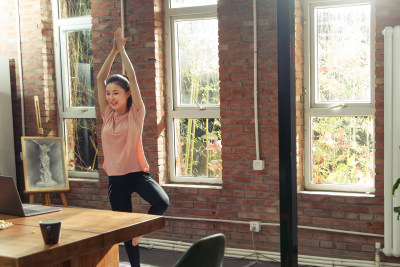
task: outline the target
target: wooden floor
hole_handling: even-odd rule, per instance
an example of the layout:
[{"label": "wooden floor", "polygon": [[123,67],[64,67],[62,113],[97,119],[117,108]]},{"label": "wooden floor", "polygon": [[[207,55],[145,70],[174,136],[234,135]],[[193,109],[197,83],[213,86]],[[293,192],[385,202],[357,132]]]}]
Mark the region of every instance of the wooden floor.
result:
[{"label": "wooden floor", "polygon": [[[178,261],[183,254],[180,252],[174,252],[163,250],[140,248],[141,263],[141,267],[170,267],[174,265]],[[223,266],[232,267],[248,267],[252,266],[257,267],[279,267],[281,263],[275,263],[262,261],[258,262],[254,260],[236,259],[229,258],[225,258]],[[127,258],[124,247],[120,244],[120,267],[130,267],[129,261]]]}]

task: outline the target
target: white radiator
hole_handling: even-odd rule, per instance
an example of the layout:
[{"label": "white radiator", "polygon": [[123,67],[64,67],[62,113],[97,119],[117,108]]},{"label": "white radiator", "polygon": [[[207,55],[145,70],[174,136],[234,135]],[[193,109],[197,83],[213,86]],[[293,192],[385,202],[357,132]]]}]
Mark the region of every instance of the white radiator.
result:
[{"label": "white radiator", "polygon": [[400,176],[400,26],[394,27],[386,27],[383,32],[384,36],[384,246],[383,251],[385,255],[400,257],[400,221],[397,220],[397,216],[393,211],[393,206],[400,206],[400,190],[397,190],[395,198],[392,195],[392,187],[394,183]]}]

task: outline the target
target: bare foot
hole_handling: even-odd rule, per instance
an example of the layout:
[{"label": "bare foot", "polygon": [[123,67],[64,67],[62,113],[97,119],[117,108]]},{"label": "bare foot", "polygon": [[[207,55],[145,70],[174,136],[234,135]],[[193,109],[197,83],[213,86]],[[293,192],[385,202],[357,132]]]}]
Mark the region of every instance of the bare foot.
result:
[{"label": "bare foot", "polygon": [[140,240],[142,236],[139,236],[132,239],[132,244],[133,246],[137,246],[138,245]]}]

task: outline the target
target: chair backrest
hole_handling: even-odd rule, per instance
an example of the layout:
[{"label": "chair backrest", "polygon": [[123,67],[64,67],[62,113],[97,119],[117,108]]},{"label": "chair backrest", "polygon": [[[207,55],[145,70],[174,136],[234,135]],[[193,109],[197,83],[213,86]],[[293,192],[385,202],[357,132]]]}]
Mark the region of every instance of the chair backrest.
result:
[{"label": "chair backrest", "polygon": [[221,233],[208,236],[203,238],[195,242],[184,254],[180,259],[173,267],[221,267],[223,262],[225,247],[225,236]]}]

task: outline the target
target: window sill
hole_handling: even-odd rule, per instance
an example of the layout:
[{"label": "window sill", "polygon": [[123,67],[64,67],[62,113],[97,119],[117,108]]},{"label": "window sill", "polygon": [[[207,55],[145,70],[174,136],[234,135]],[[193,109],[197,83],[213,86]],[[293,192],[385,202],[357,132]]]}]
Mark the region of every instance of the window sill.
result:
[{"label": "window sill", "polygon": [[162,187],[171,187],[188,188],[205,189],[214,189],[218,190],[222,189],[222,186],[220,185],[213,185],[195,184],[174,184],[171,183],[167,184],[161,184]]},{"label": "window sill", "polygon": [[81,178],[73,177],[68,179],[70,180],[68,181],[73,182],[91,182],[95,183],[93,182],[97,183],[99,182],[99,178]]},{"label": "window sill", "polygon": [[69,181],[84,182],[99,182],[99,173],[97,172],[90,172],[72,171],[68,171]]},{"label": "window sill", "polygon": [[343,192],[339,192],[321,191],[300,191],[297,193],[301,194],[310,195],[322,195],[335,196],[354,197],[375,197],[375,194],[367,193],[359,193]]}]

